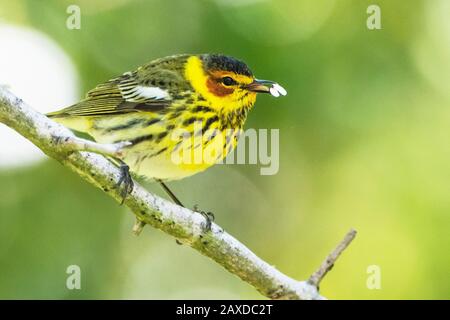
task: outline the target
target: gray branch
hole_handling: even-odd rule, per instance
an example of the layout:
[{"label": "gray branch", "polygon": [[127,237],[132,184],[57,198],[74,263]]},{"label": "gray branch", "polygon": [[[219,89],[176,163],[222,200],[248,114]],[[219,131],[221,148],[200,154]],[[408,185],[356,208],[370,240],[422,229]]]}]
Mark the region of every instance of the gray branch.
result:
[{"label": "gray branch", "polygon": [[352,241],[355,237],[357,232],[352,228],[345,236],[344,238],[330,254],[326,258],[319,267],[317,271],[312,274],[308,281],[310,284],[318,288],[319,288],[320,283],[324,277],[333,267],[335,262]]},{"label": "gray branch", "polygon": [[[133,230],[138,234],[146,223],[174,237],[182,243],[188,245],[202,254],[212,259],[229,271],[254,287],[264,296],[274,299],[325,299],[318,293],[318,284],[325,273],[319,270],[319,280],[313,275],[310,281],[298,281],[287,276],[258,257],[245,246],[213,222],[210,232],[203,232],[204,217],[200,214],[174,204],[150,193],[135,182],[135,187],[124,203],[135,215],[138,221]],[[83,140],[78,138],[69,130],[63,126],[56,123],[34,110],[7,90],[0,86],[0,121],[13,129],[32,142],[46,154],[78,174],[85,180],[104,191],[117,201],[121,202],[120,190],[115,187],[120,177],[120,170],[104,157],[98,154],[80,150],[99,151],[115,154],[117,150],[115,145],[105,145],[101,151],[98,145],[87,143]],[[325,270],[329,270],[328,265],[333,265],[342,250],[338,254],[330,255]]]}]

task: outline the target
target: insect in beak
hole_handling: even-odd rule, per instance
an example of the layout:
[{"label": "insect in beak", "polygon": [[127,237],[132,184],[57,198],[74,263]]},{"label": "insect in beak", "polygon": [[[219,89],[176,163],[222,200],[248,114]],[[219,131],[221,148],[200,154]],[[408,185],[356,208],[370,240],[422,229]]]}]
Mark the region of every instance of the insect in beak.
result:
[{"label": "insect in beak", "polygon": [[269,80],[263,80],[255,79],[253,82],[245,86],[244,88],[250,91],[261,93],[269,93],[273,96],[275,97],[279,97],[280,95],[284,96],[288,93],[287,92],[284,88],[277,83]]}]

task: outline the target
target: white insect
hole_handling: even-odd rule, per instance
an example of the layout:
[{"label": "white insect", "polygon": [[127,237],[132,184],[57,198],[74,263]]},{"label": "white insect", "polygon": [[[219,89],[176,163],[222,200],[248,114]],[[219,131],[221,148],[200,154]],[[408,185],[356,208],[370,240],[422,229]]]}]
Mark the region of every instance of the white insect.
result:
[{"label": "white insect", "polygon": [[287,95],[287,91],[280,85],[278,83],[274,83],[269,90],[270,94],[275,97],[279,97],[280,95],[285,96]]}]

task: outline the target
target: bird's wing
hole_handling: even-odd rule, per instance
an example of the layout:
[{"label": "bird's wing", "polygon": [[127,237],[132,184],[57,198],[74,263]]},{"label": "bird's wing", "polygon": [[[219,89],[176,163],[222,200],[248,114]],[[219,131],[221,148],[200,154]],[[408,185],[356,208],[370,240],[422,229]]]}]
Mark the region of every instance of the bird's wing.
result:
[{"label": "bird's wing", "polygon": [[148,81],[143,82],[141,78],[137,72],[127,72],[121,76],[99,85],[87,93],[86,98],[78,103],[59,111],[47,114],[47,116],[54,117],[87,116],[107,115],[129,113],[127,112],[146,111],[155,112],[165,109],[171,102],[171,97],[167,90],[156,86],[151,86],[147,85]]}]

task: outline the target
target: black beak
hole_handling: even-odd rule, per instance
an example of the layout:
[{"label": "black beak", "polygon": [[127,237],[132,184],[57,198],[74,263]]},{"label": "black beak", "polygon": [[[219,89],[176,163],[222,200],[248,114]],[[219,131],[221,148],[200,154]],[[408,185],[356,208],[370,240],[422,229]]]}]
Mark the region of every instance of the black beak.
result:
[{"label": "black beak", "polygon": [[275,82],[267,80],[263,80],[255,79],[253,82],[245,86],[246,89],[250,91],[264,93],[269,93],[270,91],[270,89]]},{"label": "black beak", "polygon": [[283,95],[283,96],[287,94],[286,90],[277,83],[273,81],[267,80],[263,80],[255,79],[253,82],[245,86],[244,88],[250,91],[261,93],[269,93],[274,96],[277,97],[281,95]]}]

